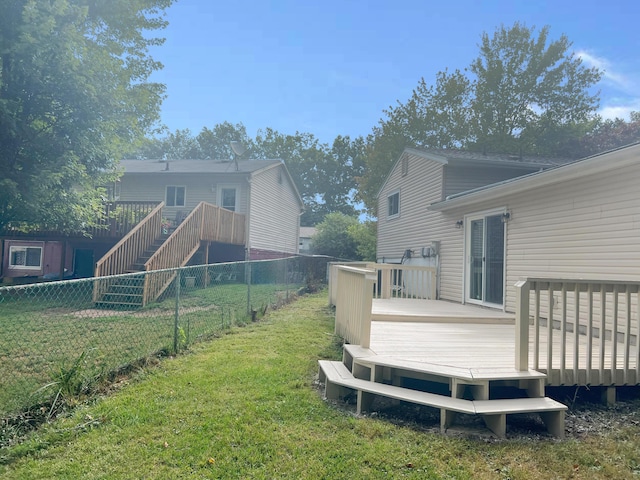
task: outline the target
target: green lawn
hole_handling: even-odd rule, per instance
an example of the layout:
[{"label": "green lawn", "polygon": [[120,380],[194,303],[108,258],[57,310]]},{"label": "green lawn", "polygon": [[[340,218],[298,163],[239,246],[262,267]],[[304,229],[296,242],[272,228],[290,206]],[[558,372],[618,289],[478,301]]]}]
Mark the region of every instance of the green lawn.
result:
[{"label": "green lawn", "polygon": [[[51,398],[56,394],[58,384],[42,389],[46,385],[57,380],[62,373],[72,368],[77,360],[82,357],[75,381],[79,384],[87,384],[127,365],[159,352],[174,352],[175,298],[169,298],[140,310],[128,311],[94,310],[92,300],[92,282],[80,282],[59,287],[51,283],[24,290],[24,294],[12,296],[1,301],[0,326],[0,377],[2,384],[0,391],[0,416],[14,413]],[[247,321],[247,286],[242,284],[222,284],[200,289],[183,289],[180,295],[178,348],[215,334],[229,326]],[[251,305],[258,310],[281,301],[294,286],[264,284],[251,286]]]},{"label": "green lawn", "polygon": [[333,334],[332,314],[326,308],[326,293],[307,297],[268,315],[261,322],[234,329],[216,340],[195,345],[189,354],[162,361],[159,367],[139,375],[121,390],[43,428],[23,444],[0,451],[0,477],[12,479],[138,478],[339,479],[368,479],[387,478],[446,479],[635,478],[640,468],[639,423],[576,440],[516,440],[490,441],[442,435],[425,431],[434,425],[395,423],[376,417],[359,418],[322,400],[314,385],[318,358],[338,358],[339,350]]}]

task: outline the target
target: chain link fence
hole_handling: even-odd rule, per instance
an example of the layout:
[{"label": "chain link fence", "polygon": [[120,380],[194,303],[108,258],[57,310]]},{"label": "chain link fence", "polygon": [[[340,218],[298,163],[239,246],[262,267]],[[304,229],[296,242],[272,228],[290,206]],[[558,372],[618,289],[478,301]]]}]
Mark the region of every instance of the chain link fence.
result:
[{"label": "chain link fence", "polygon": [[[5,418],[33,408],[45,409],[55,404],[59,397],[83,394],[102,382],[154,356],[174,354],[194,343],[211,337],[227,328],[254,320],[269,309],[282,305],[300,292],[314,289],[326,282],[327,264],[331,259],[324,257],[292,257],[287,259],[204,265],[108,277],[63,281],[0,288],[0,417]],[[145,291],[153,281],[161,285],[161,293],[155,298],[144,300]]]}]

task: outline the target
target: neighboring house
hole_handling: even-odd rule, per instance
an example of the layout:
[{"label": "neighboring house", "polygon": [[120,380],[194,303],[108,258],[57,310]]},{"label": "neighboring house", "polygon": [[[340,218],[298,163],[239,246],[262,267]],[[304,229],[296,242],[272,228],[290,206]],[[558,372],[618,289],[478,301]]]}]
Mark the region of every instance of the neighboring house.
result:
[{"label": "neighboring house", "polygon": [[316,227],[300,227],[299,248],[299,254],[312,254],[311,248],[311,244],[312,238],[316,232]]},{"label": "neighboring house", "polygon": [[438,265],[438,295],[441,299],[500,308],[511,312],[515,311],[515,284],[521,277],[615,280],[637,280],[640,276],[640,143],[569,163],[536,159],[488,155],[444,150],[434,151],[405,150],[393,167],[378,195],[378,262]]},{"label": "neighboring house", "polygon": [[[73,277],[92,277],[97,262],[142,219],[161,203],[166,202],[161,215],[167,219],[168,227],[177,227],[198,204],[203,201],[244,215],[244,244],[211,242],[207,255],[196,255],[190,262],[208,261],[213,262],[278,258],[298,254],[299,220],[303,205],[301,198],[283,162],[278,160],[226,162],[202,160],[153,161],[147,160],[128,160],[121,162],[125,172],[120,180],[108,188],[109,202],[105,203],[105,222],[108,228],[68,235],[55,232],[33,232],[27,234],[9,230],[0,234],[1,269],[0,278],[14,282]],[[175,258],[179,265],[185,260]]]},{"label": "neighboring house", "polygon": [[302,200],[286,167],[281,160],[216,161],[208,160],[126,160],[121,162],[125,172],[119,181],[119,200],[130,201],[144,200],[165,201],[163,216],[178,223],[194,208],[203,201],[213,204],[246,216],[246,244],[242,247],[231,250],[218,248],[212,251],[213,255],[212,261],[277,258],[298,253],[299,230],[299,220],[303,207]]}]

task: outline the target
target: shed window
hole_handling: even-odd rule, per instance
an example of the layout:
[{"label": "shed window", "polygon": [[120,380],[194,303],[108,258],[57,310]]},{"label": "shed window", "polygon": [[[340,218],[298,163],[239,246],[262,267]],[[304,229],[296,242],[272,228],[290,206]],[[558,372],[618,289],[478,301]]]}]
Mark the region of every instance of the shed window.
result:
[{"label": "shed window", "polygon": [[236,188],[221,188],[221,204],[222,208],[233,211],[237,210],[236,209]]},{"label": "shed window", "polygon": [[170,207],[177,206],[185,206],[185,187],[181,186],[166,186],[166,206]]},{"label": "shed window", "polygon": [[400,215],[399,214],[399,192],[396,192],[388,196],[388,217],[392,217]]},{"label": "shed window", "polygon": [[9,268],[22,269],[40,269],[42,265],[42,247],[33,247],[11,246],[9,254],[10,258]]}]

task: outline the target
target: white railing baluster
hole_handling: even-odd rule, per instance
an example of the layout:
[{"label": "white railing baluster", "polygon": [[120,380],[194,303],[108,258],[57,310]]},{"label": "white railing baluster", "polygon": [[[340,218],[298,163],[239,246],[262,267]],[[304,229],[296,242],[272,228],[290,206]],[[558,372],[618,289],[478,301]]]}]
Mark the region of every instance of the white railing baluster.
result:
[{"label": "white railing baluster", "polygon": [[600,329],[599,334],[600,338],[599,361],[599,383],[604,385],[605,381],[604,375],[605,373],[605,357],[606,335],[606,287],[605,283],[600,285],[601,293],[601,306]]},{"label": "white railing baluster", "polygon": [[626,284],[625,291],[625,300],[626,304],[625,319],[624,346],[624,352],[623,381],[625,385],[628,385],[630,381],[630,350],[631,328],[632,317],[631,312],[631,295],[630,286]]},{"label": "white railing baluster", "polygon": [[580,286],[577,282],[574,287],[574,331],[573,340],[574,344],[573,361],[573,380],[575,383],[579,382],[579,360],[580,344],[579,340],[580,336]]},{"label": "white railing baluster", "polygon": [[611,334],[611,383],[614,384],[616,383],[617,358],[617,352],[618,320],[618,303],[619,299],[618,286],[614,285],[612,290],[613,300],[613,318]]},{"label": "white railing baluster", "polygon": [[535,292],[534,303],[535,301],[534,309],[535,307],[534,316],[534,364],[533,368],[537,370],[540,366],[540,357],[539,353],[540,349],[540,327],[541,329],[540,320],[540,283],[536,281],[535,286]]},{"label": "white railing baluster", "polygon": [[586,351],[587,349],[586,370],[586,383],[588,384],[593,382],[592,374],[593,366],[593,297],[593,284],[588,284],[588,307],[587,330],[587,344]]},{"label": "white railing baluster", "polygon": [[548,308],[547,331],[547,374],[551,379],[553,352],[553,313],[554,303],[553,288],[551,283],[549,283],[548,296]]},{"label": "white railing baluster", "polygon": [[566,283],[563,283],[561,290],[562,307],[561,314],[561,322],[560,327],[561,331],[560,354],[560,376],[562,385],[566,382],[566,352],[567,330],[567,288]]}]

